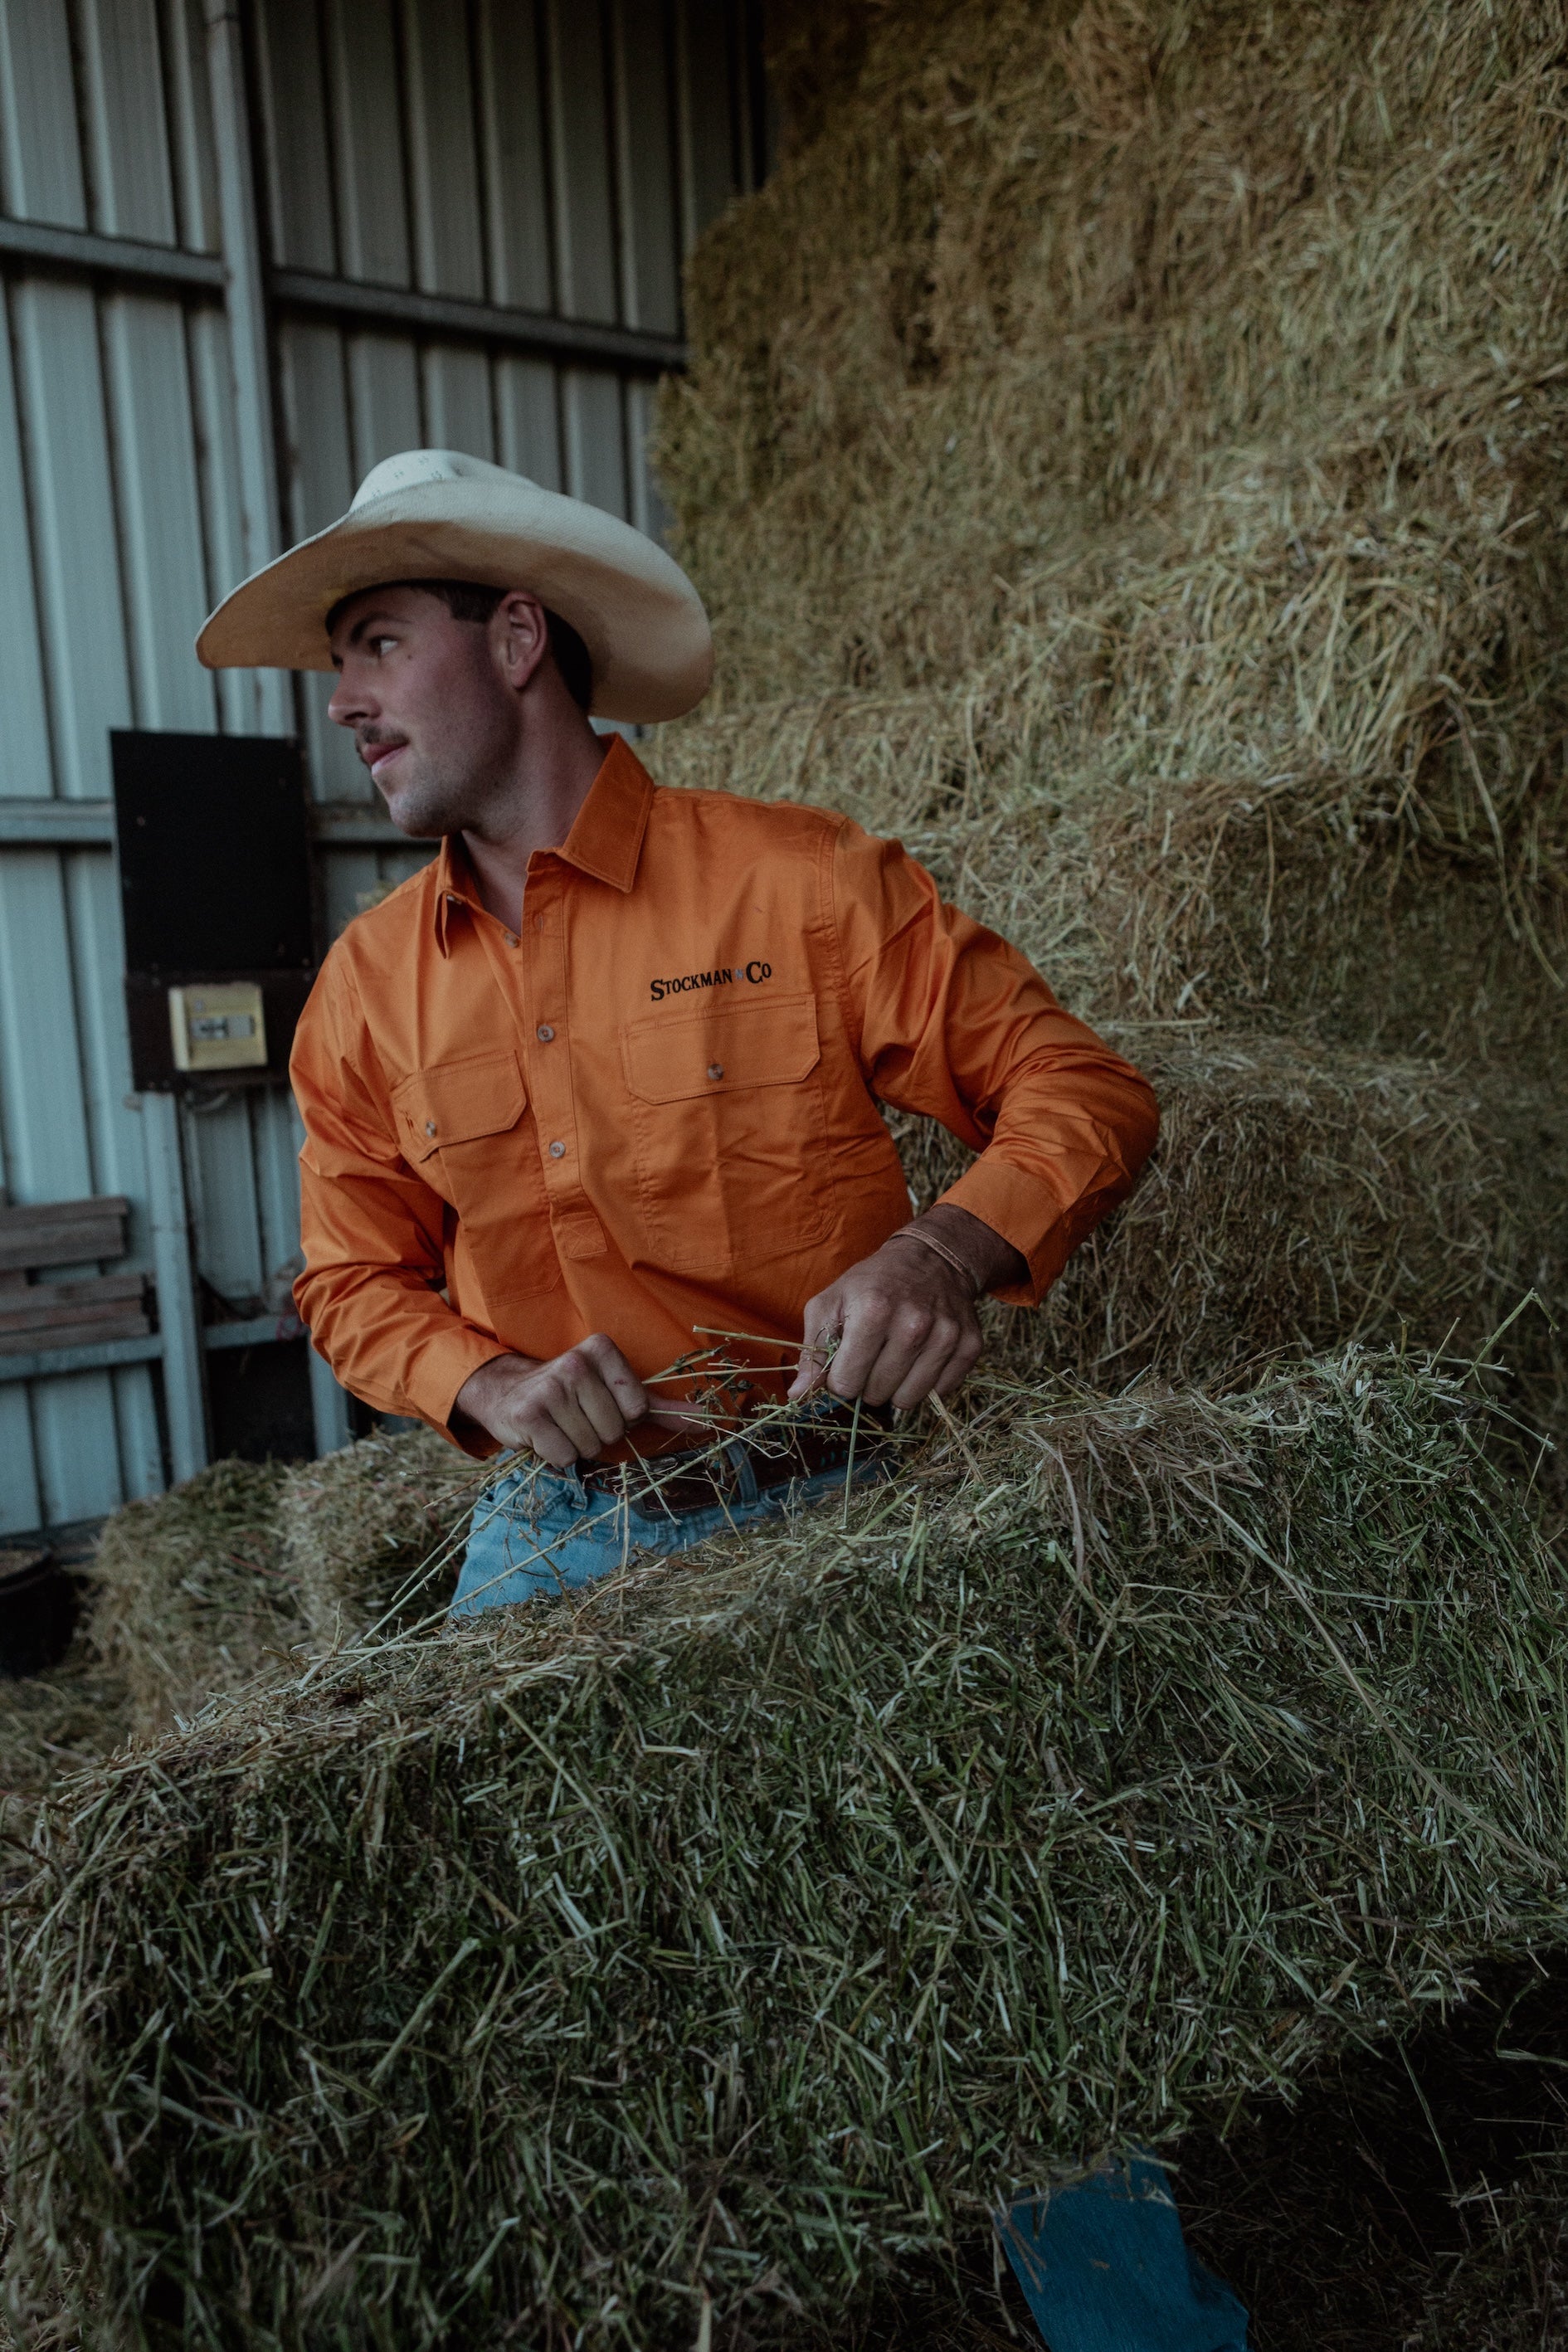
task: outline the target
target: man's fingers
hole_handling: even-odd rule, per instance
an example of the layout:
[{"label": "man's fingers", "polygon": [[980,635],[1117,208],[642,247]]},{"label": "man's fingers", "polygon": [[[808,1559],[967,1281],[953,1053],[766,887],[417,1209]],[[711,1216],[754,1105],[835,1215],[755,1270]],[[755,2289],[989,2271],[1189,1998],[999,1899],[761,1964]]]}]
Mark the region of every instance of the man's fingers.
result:
[{"label": "man's fingers", "polygon": [[856,1297],[847,1307],[839,1340],[827,1372],[826,1386],[832,1394],[845,1402],[867,1394],[866,1384],[887,1343],[897,1309],[894,1301],[872,1290]]},{"label": "man's fingers", "polygon": [[981,1352],[981,1336],[956,1325],[943,1328],[903,1374],[889,1400],[900,1410],[910,1410],[932,1393],[944,1397],[958,1388]]},{"label": "man's fingers", "polygon": [[802,1325],[805,1335],[795,1375],[786,1393],[786,1402],[798,1401],[819,1388],[842,1322],[842,1312],[831,1290],[808,1301]]},{"label": "man's fingers", "polygon": [[585,1360],[612,1396],[627,1426],[647,1415],[650,1402],[643,1384],[615,1344],[605,1334],[593,1334],[571,1353],[575,1357]]},{"label": "man's fingers", "polygon": [[931,1392],[943,1399],[953,1393],[961,1385],[983,1353],[984,1344],[982,1334],[977,1330],[965,1333]]}]

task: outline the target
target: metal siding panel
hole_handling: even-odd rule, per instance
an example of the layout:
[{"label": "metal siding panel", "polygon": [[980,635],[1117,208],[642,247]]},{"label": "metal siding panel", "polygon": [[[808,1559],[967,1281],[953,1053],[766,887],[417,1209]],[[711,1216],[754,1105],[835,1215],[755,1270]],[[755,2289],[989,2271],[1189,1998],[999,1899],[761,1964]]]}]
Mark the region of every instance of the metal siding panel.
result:
[{"label": "metal siding panel", "polygon": [[14,302],[25,435],[32,457],[32,495],[42,637],[47,666],[59,789],[69,797],[108,798],[111,793],[106,730],[130,722],[131,704],[108,446],[93,297],[85,289],[35,280],[18,287]]},{"label": "metal siding panel", "polygon": [[[353,479],[342,339],[336,330],[294,322],[284,324],[279,336],[279,359],[288,435],[289,524],[296,541],[325,526],[346,510],[353,494]],[[313,794],[319,801],[365,802],[374,799],[374,788],[353,751],[352,738],[325,717],[334,680],[328,674],[307,673],[298,680],[302,729],[308,750]]]},{"label": "metal siding panel", "polygon": [[0,709],[5,714],[5,747],[0,767],[0,794],[43,798],[52,794],[54,779],[32,563],[22,447],[4,293],[0,289],[0,546],[7,551],[0,568]]},{"label": "metal siding panel", "polygon": [[0,0],[0,181],[5,210],[16,217],[85,229],[88,218],[67,0]]},{"label": "metal siding panel", "polygon": [[384,457],[423,445],[418,356],[413,342],[377,335],[355,335],[348,339],[347,351],[354,470],[361,478]]},{"label": "metal siding panel", "polygon": [[293,1099],[285,1087],[252,1091],[248,1098],[252,1135],[251,1147],[260,1221],[260,1254],[265,1274],[263,1288],[268,1308],[280,1313],[291,1311],[291,1283],[300,1260],[300,1189]]},{"label": "metal siding panel", "polygon": [[104,1371],[52,1377],[31,1384],[36,1454],[42,1496],[42,1521],[47,1528],[105,1516],[125,1500],[111,1377]]},{"label": "metal siding panel", "polygon": [[326,927],[331,939],[336,940],[357,914],[377,902],[383,894],[377,852],[370,849],[335,849],[324,856],[321,862]]},{"label": "metal siding panel", "polygon": [[92,1161],[84,1097],[81,1041],[79,1034],[60,851],[8,851],[0,860],[0,1093],[5,1139],[4,1181],[12,1198],[26,1203],[83,1197],[93,1189]]},{"label": "metal siding panel", "polygon": [[256,46],[263,130],[263,153],[274,257],[280,265],[331,273],[338,268],[321,42],[319,0],[256,0],[258,35]]},{"label": "metal siding panel", "polygon": [[217,184],[210,90],[206,65],[206,36],[200,0],[163,0],[165,52],[169,61],[172,147],[179,242],[185,249],[216,253],[220,247]]},{"label": "metal siding panel", "polygon": [[121,1474],[125,1499],[138,1499],[161,1493],[165,1486],[163,1457],[151,1368],[141,1365],[126,1367],[110,1375],[119,1442]]},{"label": "metal siding panel", "polygon": [[672,153],[668,27],[665,9],[649,0],[613,0],[611,26],[620,230],[621,306],[624,323],[647,331],[675,334],[680,329],[675,176]]},{"label": "metal siding panel", "polygon": [[540,31],[534,0],[478,0],[477,26],[485,167],[485,197],[491,299],[545,313],[554,307],[544,124],[540,72]]},{"label": "metal siding panel", "polygon": [[198,1275],[226,1301],[245,1305],[261,1291],[266,1276],[245,1089],[197,1105],[184,1105],[182,1121]]},{"label": "metal siding panel", "polygon": [[558,390],[555,369],[549,362],[504,356],[495,365],[495,396],[500,444],[500,461],[549,488],[559,490],[563,485]]},{"label": "metal siding panel", "polygon": [[649,453],[655,427],[658,387],[644,381],[629,382],[626,387],[627,449],[630,471],[630,519],[637,528],[664,545],[672,520],[652,468]]},{"label": "metal siding panel", "polygon": [[628,502],[619,377],[607,372],[567,368],[562,377],[567,483],[570,493],[626,519]]},{"label": "metal siding panel", "polygon": [[437,346],[424,352],[422,368],[427,446],[458,450],[493,461],[494,443],[489,365],[483,352]]},{"label": "metal siding panel", "polygon": [[737,193],[734,177],[734,150],[729,20],[724,0],[674,0],[677,31],[677,107],[681,169],[682,236],[686,252]]},{"label": "metal siding panel", "polygon": [[155,0],[78,0],[95,227],[104,234],[134,236],[171,245],[176,242],[176,225]]},{"label": "metal siding panel", "polygon": [[30,1400],[24,1383],[0,1384],[0,1533],[10,1534],[34,1530],[43,1525],[43,1505],[33,1442]]},{"label": "metal siding panel", "polygon": [[130,1055],[122,985],[124,961],[120,899],[112,855],[103,850],[76,850],[61,856],[81,1092],[84,1105],[89,1171],[86,1189],[98,1194],[125,1194],[132,1202],[125,1257],[116,1262],[117,1271],[152,1266],[143,1124],[139,1097],[131,1095]]},{"label": "metal siding panel", "polygon": [[392,0],[325,0],[337,199],[344,274],[365,282],[407,287],[411,281],[399,80]]},{"label": "metal siding panel", "polygon": [[215,726],[217,708],[212,677],[197,660],[192,645],[209,606],[184,314],[179,304],[126,296],[104,303],[103,326],[114,425],[122,557],[137,725],[202,732]]},{"label": "metal siding panel", "polygon": [[562,313],[570,318],[615,323],[617,315],[610,147],[606,112],[606,76],[603,23],[599,8],[578,0],[547,0],[549,90],[559,301]]},{"label": "metal siding panel", "polygon": [[485,293],[474,101],[469,64],[467,0],[402,0],[407,76],[410,162],[417,283],[423,290],[482,299]]},{"label": "metal siding panel", "polygon": [[[226,322],[221,311],[197,308],[185,315],[205,551],[204,601],[209,609],[239,583],[247,571],[230,343]],[[223,730],[234,733],[291,733],[294,722],[289,680],[279,672],[226,669],[211,674]]]}]

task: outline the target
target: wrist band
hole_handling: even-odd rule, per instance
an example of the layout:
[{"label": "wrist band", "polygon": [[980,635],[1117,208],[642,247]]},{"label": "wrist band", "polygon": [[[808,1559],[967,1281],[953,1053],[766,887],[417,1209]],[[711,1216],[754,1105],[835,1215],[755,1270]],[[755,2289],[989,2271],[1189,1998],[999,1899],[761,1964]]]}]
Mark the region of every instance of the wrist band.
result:
[{"label": "wrist band", "polygon": [[983,1286],[976,1279],[972,1269],[947,1245],[924,1230],[912,1225],[898,1229],[890,1239],[910,1239],[928,1248],[947,1263],[950,1267],[967,1280],[972,1285],[972,1298],[977,1299],[981,1294]]}]

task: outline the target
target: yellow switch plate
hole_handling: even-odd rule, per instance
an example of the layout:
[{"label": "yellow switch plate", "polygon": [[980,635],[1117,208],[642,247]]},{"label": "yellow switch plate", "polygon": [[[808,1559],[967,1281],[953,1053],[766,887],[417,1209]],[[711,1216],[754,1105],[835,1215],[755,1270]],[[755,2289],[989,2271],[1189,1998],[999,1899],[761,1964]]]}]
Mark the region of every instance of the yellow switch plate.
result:
[{"label": "yellow switch plate", "polygon": [[170,988],[168,993],[174,1055],[176,1069],[188,1073],[266,1066],[268,1059],[262,992],[256,983],[225,983]]}]

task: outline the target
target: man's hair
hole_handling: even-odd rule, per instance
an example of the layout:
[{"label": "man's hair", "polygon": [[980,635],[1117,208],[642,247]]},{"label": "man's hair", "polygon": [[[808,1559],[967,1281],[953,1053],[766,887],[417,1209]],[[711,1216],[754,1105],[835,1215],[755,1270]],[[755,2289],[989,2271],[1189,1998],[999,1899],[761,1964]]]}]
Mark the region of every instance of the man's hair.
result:
[{"label": "man's hair", "polygon": [[[551,654],[570,696],[585,715],[590,709],[593,687],[592,659],[584,640],[569,622],[545,606],[544,612]],[[508,591],[478,583],[441,579],[411,579],[377,584],[414,588],[438,598],[456,620],[487,625]],[[329,637],[344,608],[364,591],[354,591],[335,604],[326,616],[325,627]]]}]

